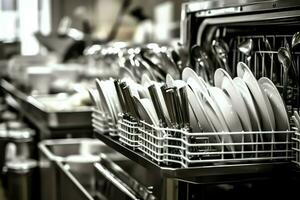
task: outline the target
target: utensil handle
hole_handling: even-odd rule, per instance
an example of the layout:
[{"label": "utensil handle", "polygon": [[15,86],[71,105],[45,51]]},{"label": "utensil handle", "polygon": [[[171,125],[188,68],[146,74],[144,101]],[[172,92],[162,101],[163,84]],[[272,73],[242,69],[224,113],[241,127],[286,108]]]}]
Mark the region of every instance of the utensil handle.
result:
[{"label": "utensil handle", "polygon": [[120,84],[119,86],[119,82],[118,80],[114,80],[114,84],[117,94],[121,107],[123,112],[126,112],[127,108],[126,110],[126,106],[125,104],[123,95],[121,91]]},{"label": "utensil handle", "polygon": [[183,117],[182,104],[177,91],[177,88],[173,88],[174,92],[172,93],[174,104],[174,112],[175,110],[177,121],[176,119],[177,125],[178,123],[181,127],[183,124]]},{"label": "utensil handle", "polygon": [[189,125],[190,124],[189,115],[189,105],[187,97],[186,87],[183,87],[179,89],[180,97],[181,95],[182,108],[183,118],[183,122],[185,125]]},{"label": "utensil handle", "polygon": [[167,107],[171,121],[172,124],[177,124],[177,120],[175,111],[174,98],[172,92],[173,94],[173,91],[169,89],[167,89],[166,92],[166,101]]},{"label": "utensil handle", "polygon": [[155,85],[152,85],[148,87],[148,90],[150,94],[151,99],[155,108],[157,114],[159,118],[162,122],[163,126],[165,126],[166,122],[165,116],[164,115],[162,111],[162,108],[161,103],[158,98],[158,95],[156,90]]},{"label": "utensil handle", "polygon": [[137,109],[132,97],[129,89],[129,86],[127,86],[123,88],[124,93],[128,108],[129,111],[131,115],[138,119],[140,119],[140,117],[137,111]]}]

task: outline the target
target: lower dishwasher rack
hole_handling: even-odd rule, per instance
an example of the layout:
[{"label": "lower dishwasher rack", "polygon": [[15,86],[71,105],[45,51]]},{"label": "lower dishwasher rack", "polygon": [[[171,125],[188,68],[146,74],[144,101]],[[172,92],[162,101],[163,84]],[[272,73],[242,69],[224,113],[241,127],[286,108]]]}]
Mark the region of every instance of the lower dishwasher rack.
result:
[{"label": "lower dishwasher rack", "polygon": [[187,182],[201,184],[223,183],[230,182],[241,182],[251,180],[263,180],[276,175],[277,172],[281,174],[287,172],[291,166],[291,162],[267,162],[242,164],[222,165],[202,166],[185,168],[162,166],[159,165],[155,162],[148,158],[140,151],[134,150],[129,147],[124,146],[121,142],[102,133],[94,129],[95,133],[95,137],[133,161],[152,171],[154,171],[160,174],[166,178],[176,179]]}]

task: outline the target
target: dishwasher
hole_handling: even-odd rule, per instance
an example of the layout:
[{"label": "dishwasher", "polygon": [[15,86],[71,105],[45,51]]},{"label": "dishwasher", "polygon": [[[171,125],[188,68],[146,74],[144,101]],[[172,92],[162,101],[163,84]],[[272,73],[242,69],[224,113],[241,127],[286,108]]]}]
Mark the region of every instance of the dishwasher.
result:
[{"label": "dishwasher", "polygon": [[[260,96],[251,106],[252,110],[258,111],[257,124],[263,124],[259,128],[252,126],[251,130],[241,131],[226,129],[225,116],[221,116],[225,129],[219,128],[217,123],[209,130],[200,124],[200,132],[190,130],[188,115],[181,110],[192,110],[201,119],[206,114],[199,109],[189,109],[194,104],[194,108],[200,108],[202,104],[192,101],[178,98],[183,93],[178,95],[175,91],[181,87],[173,84],[165,91],[165,100],[170,116],[171,126],[157,125],[146,117],[138,117],[146,111],[135,112],[134,107],[128,112],[139,118],[139,122],[133,120],[127,115],[119,116],[118,123],[119,135],[111,136],[108,128],[108,132],[103,131],[102,115],[101,109],[94,111],[92,124],[95,132],[95,137],[133,161],[146,168],[148,173],[157,179],[150,184],[145,180],[141,181],[144,185],[151,186],[153,195],[158,199],[166,200],[227,199],[292,199],[299,186],[299,179],[293,163],[294,156],[292,136],[295,132],[292,117],[295,111],[299,112],[299,71],[300,53],[299,49],[300,37],[300,2],[296,1],[270,0],[214,0],[210,1],[188,1],[182,5],[181,20],[181,33],[178,53],[181,57],[180,64],[183,69],[181,79],[188,82],[191,76],[204,80],[197,86],[203,85],[199,90],[206,90],[198,95],[203,101],[209,115],[213,114],[210,108],[214,104],[206,105],[210,96],[215,96],[214,100],[219,102],[219,108],[228,107],[233,109],[233,105],[226,106],[226,91],[219,86],[219,91],[224,92],[225,98],[219,99],[210,85],[217,85],[216,72],[224,71],[229,80],[235,77],[245,80],[251,78],[243,89],[249,91],[248,100]],[[282,124],[279,118],[270,120],[270,115],[275,118],[273,113],[266,113],[278,107],[276,102],[261,105],[260,100],[271,96],[262,94],[257,95],[257,91],[262,91],[262,85],[256,82],[266,80],[272,83],[273,88],[284,110],[286,126],[282,129],[277,127]],[[130,95],[126,89],[123,95],[125,104],[132,105]],[[224,135],[240,136],[235,142],[225,142]],[[245,139],[246,134],[252,134],[253,139]],[[277,133],[283,133],[282,137],[275,138]],[[183,75],[187,70],[195,72]],[[235,147],[224,147],[226,143]],[[240,115],[247,115],[248,109]],[[264,115],[269,115],[267,121]],[[256,87],[251,86],[255,81]]]},{"label": "dishwasher", "polygon": [[[210,65],[211,70],[215,70],[220,67],[228,69],[233,77],[237,75],[236,66],[241,61],[247,64],[257,79],[261,77],[267,77],[273,81],[282,97],[285,103],[290,119],[294,111],[299,111],[299,83],[300,49],[297,43],[297,35],[300,29],[300,2],[291,0],[264,0],[260,1],[256,0],[226,0],[213,1],[190,1],[182,5],[181,26],[181,42],[188,54],[191,55],[187,64],[194,67],[195,71],[201,71],[201,65],[193,55],[200,52],[210,59]],[[264,180],[254,180],[215,184],[214,185],[206,184],[201,186],[198,184],[188,184],[184,185],[184,190],[187,191],[185,199],[216,199],[214,198],[247,199],[263,198],[270,199],[291,198],[295,190],[299,185],[299,181],[295,181],[292,166],[280,171]],[[292,127],[294,123],[290,120]]]}]

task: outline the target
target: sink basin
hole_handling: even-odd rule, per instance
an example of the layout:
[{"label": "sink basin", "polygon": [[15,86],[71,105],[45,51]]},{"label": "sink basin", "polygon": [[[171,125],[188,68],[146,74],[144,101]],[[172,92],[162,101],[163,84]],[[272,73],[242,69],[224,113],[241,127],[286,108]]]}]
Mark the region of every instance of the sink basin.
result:
[{"label": "sink basin", "polygon": [[114,154],[118,153],[100,141],[96,139],[80,138],[76,139],[64,139],[46,140],[42,141],[39,145],[40,150],[44,153],[51,159],[57,161],[65,161],[69,156],[76,155],[86,154],[97,155],[100,153],[110,154]]},{"label": "sink basin", "polygon": [[[153,179],[157,179],[153,174],[147,173],[146,169],[135,163],[106,145],[97,139],[87,139],[80,138],[76,139],[65,139],[45,140],[39,143],[40,163],[41,187],[41,200],[63,200],[65,199],[80,200],[108,199],[116,199],[124,200],[131,199],[156,199],[151,195],[147,195],[148,187],[153,185]],[[147,198],[138,198],[135,196],[147,196]],[[140,184],[142,181],[143,185]]]},{"label": "sink basin", "polygon": [[[95,177],[93,167],[93,163],[99,161],[100,157],[99,156],[100,153],[107,155],[113,159],[124,160],[128,160],[126,158],[109,147],[100,141],[95,139],[81,138],[76,139],[65,139],[45,140],[39,143],[40,164],[41,182],[41,196],[43,200],[54,200],[67,199],[62,197],[67,193],[75,194],[74,189],[68,188],[80,185],[82,190],[85,190],[84,194],[87,199],[92,195],[94,186],[93,185]],[[70,178],[74,184],[65,184]],[[78,199],[77,197],[72,199]]]}]

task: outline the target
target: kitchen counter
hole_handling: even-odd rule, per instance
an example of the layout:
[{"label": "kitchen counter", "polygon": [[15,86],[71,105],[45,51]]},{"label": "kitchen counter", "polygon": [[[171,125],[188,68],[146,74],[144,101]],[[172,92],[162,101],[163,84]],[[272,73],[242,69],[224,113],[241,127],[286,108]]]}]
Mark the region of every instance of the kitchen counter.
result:
[{"label": "kitchen counter", "polygon": [[58,138],[69,137],[92,137],[91,114],[91,109],[87,108],[88,109],[74,111],[70,110],[54,111],[50,111],[41,106],[39,102],[32,96],[28,95],[21,91],[17,88],[11,83],[5,80],[1,80],[0,87],[7,96],[7,102],[10,106],[16,110],[27,120],[35,127],[39,130],[40,134],[40,139]]}]

